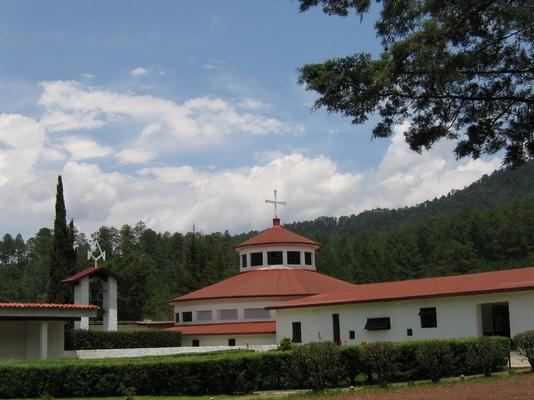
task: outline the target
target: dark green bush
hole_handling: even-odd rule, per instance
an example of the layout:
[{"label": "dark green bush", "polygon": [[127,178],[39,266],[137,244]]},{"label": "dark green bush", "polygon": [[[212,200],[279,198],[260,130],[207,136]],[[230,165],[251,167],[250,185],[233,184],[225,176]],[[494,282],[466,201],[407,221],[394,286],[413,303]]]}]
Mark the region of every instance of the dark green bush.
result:
[{"label": "dark green bush", "polygon": [[[40,397],[46,394],[56,397],[89,397],[120,396],[125,394],[125,389],[137,395],[211,395],[227,393],[239,393],[257,390],[278,390],[298,388],[316,388],[356,382],[355,377],[368,371],[376,376],[381,383],[422,379],[432,379],[433,373],[431,365],[420,365],[417,360],[417,352],[429,341],[414,341],[399,343],[372,343],[359,346],[337,346],[327,343],[299,346],[293,351],[276,351],[263,353],[237,352],[197,356],[153,357],[129,359],[33,361],[0,361],[0,398]],[[467,365],[467,354],[471,348],[479,346],[481,339],[466,339],[439,341],[448,344],[453,354],[453,360],[448,376],[457,376],[484,372],[483,362]],[[493,370],[499,370],[507,365],[509,338],[492,337],[484,339],[496,344],[497,355],[493,360]]]},{"label": "dark green bush", "polygon": [[103,331],[93,331],[71,330],[65,332],[65,350],[72,350],[112,349],[133,348],[181,347],[181,333],[177,332],[157,330],[117,331],[113,332]]},{"label": "dark green bush", "polygon": [[490,376],[492,372],[497,371],[502,365],[509,355],[510,349],[510,341],[495,340],[494,338],[485,336],[477,339],[467,350],[466,359],[467,364],[475,368],[474,369],[483,371],[485,376]]},{"label": "dark green bush", "polygon": [[378,383],[382,386],[386,386],[390,383],[392,378],[398,371],[397,366],[397,362],[399,354],[398,350],[394,344],[390,342],[373,342],[361,346],[360,358],[364,367],[367,371],[368,375],[372,373],[377,375]]},{"label": "dark green bush", "polygon": [[293,351],[293,355],[294,371],[296,372],[298,382],[304,386],[309,387],[316,391],[324,389],[328,387],[334,387],[338,384],[339,376],[339,355],[338,346],[332,342],[321,342],[319,343],[310,343],[296,347]]},{"label": "dark green bush", "polygon": [[534,329],[529,331],[521,332],[514,337],[513,342],[514,350],[521,356],[526,358],[531,366],[531,370],[534,371]]},{"label": "dark green bush", "polygon": [[454,363],[454,356],[450,346],[446,341],[440,340],[429,340],[422,343],[420,343],[416,351],[416,359],[420,369],[426,372],[426,375],[431,378],[432,382],[438,382],[440,378],[449,375]]},{"label": "dark green bush", "polygon": [[287,337],[283,337],[280,342],[279,346],[278,346],[280,351],[289,351],[293,349],[293,344],[290,338]]}]

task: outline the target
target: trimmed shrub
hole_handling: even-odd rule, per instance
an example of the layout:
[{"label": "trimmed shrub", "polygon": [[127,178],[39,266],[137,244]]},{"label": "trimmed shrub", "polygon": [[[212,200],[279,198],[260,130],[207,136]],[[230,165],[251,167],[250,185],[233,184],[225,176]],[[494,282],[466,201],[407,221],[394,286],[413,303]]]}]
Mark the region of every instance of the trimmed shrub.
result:
[{"label": "trimmed shrub", "polygon": [[514,350],[521,356],[526,358],[531,366],[531,370],[534,371],[534,330],[518,333],[514,338],[513,341]]},{"label": "trimmed shrub", "polygon": [[343,346],[339,347],[340,366],[339,369],[340,377],[347,381],[351,386],[354,386],[356,382],[356,377],[363,372],[362,363],[360,357],[360,346],[349,345],[351,346]]},{"label": "trimmed shrub", "polygon": [[318,343],[310,343],[299,346],[293,350],[293,359],[298,381],[304,386],[309,387],[316,391],[336,386],[339,380],[339,355],[338,346],[332,342],[322,342]]},{"label": "trimmed shrub", "polygon": [[450,345],[446,341],[434,340],[429,340],[422,343],[420,343],[416,351],[416,359],[420,369],[426,372],[426,375],[428,375],[434,383],[438,382],[440,378],[448,375],[452,369],[454,358]]},{"label": "trimmed shrub", "polygon": [[477,339],[467,350],[466,359],[467,364],[477,370],[482,370],[485,376],[491,376],[491,373],[497,370],[509,356],[510,350],[510,341],[495,340],[495,338],[484,336]]},{"label": "trimmed shrub", "polygon": [[278,347],[280,351],[289,351],[293,349],[293,344],[290,338],[286,337],[283,337],[280,342],[279,346]]},{"label": "trimmed shrub", "polygon": [[372,374],[376,374],[379,385],[386,386],[391,382],[392,378],[398,371],[397,366],[397,362],[399,354],[398,350],[392,342],[374,342],[366,344],[361,347],[360,357],[363,365],[368,375]]},{"label": "trimmed shrub", "polygon": [[117,331],[113,332],[103,331],[92,331],[70,330],[65,332],[65,350],[82,350],[105,349],[142,348],[177,347],[181,347],[181,333],[177,332],[157,330]]}]

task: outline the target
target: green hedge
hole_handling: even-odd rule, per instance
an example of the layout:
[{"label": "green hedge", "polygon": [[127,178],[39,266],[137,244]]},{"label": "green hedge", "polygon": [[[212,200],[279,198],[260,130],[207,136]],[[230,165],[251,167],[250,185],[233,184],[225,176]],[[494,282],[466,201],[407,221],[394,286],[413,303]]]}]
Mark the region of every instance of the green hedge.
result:
[{"label": "green hedge", "polygon": [[[131,359],[85,360],[71,360],[20,362],[0,362],[0,398],[40,397],[46,394],[56,397],[97,396],[114,396],[123,394],[132,387],[138,395],[197,395],[250,392],[256,390],[277,390],[310,387],[310,382],[294,373],[297,360],[293,351],[262,353],[239,352],[197,356],[155,357]],[[417,350],[424,341],[418,342],[395,343],[398,350],[398,358],[392,378],[394,381],[430,379],[432,372],[417,363]],[[337,367],[339,376],[335,384],[348,386],[358,376],[369,373],[360,361],[361,346],[340,346]],[[479,344],[480,339],[446,340],[454,354],[450,377],[485,372],[482,365],[467,364],[466,357],[469,349]],[[500,347],[499,363],[494,366],[495,370],[505,368],[508,356],[509,338],[492,338]]]},{"label": "green hedge", "polygon": [[181,333],[177,332],[157,330],[117,331],[113,332],[103,331],[91,331],[71,330],[65,332],[65,350],[72,350],[112,349],[133,348],[181,347]]}]

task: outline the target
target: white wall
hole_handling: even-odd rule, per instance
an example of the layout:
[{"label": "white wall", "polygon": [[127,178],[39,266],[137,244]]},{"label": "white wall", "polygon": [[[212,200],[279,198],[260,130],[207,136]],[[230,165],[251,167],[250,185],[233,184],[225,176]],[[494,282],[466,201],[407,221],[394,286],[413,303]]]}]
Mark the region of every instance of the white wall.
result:
[{"label": "white wall", "polygon": [[[277,310],[277,342],[283,337],[292,337],[292,322],[302,322],[302,343],[317,341],[319,332],[323,340],[333,340],[332,314],[338,313],[340,317],[341,341],[349,343],[358,343],[362,341],[377,341],[381,340],[392,341],[412,340],[432,338],[452,338],[482,335],[482,326],[480,304],[487,303],[508,302],[509,306],[511,335],[534,328],[534,291],[523,291],[496,294],[388,302],[331,306],[284,309]],[[421,328],[419,313],[421,307],[436,307],[438,328]],[[392,329],[380,331],[368,331],[364,329],[367,319],[375,317],[390,317]],[[355,330],[356,340],[349,340],[349,330]],[[407,336],[407,328],[413,329],[413,336]]]},{"label": "white wall", "polygon": [[195,336],[191,336],[187,335],[182,337],[182,346],[188,347],[192,346],[192,341],[195,339],[199,340],[201,346],[228,346],[228,340],[232,338],[236,339],[236,346],[271,345],[276,344],[276,334],[251,334],[249,335],[217,335]]},{"label": "white wall", "polygon": [[41,358],[43,351],[41,347],[42,323],[45,322],[47,326],[46,342],[47,348],[45,352],[47,358],[59,358],[63,357],[64,347],[64,322],[62,321],[0,321],[0,359],[37,359]]},{"label": "white wall", "polygon": [[[279,302],[282,302],[297,298],[300,296],[286,296],[284,297],[243,298],[233,299],[219,299],[179,302],[174,304],[174,313],[180,312],[180,321],[178,325],[205,324],[222,323],[245,322],[266,321],[275,319],[275,310],[270,310],[270,319],[244,319],[244,308],[264,308]],[[217,310],[222,309],[238,309],[238,318],[235,320],[224,320],[222,321],[217,319]],[[207,310],[212,310],[212,321],[198,321],[196,311],[204,311]],[[193,318],[192,322],[183,322],[181,313],[189,311],[193,312]]]}]

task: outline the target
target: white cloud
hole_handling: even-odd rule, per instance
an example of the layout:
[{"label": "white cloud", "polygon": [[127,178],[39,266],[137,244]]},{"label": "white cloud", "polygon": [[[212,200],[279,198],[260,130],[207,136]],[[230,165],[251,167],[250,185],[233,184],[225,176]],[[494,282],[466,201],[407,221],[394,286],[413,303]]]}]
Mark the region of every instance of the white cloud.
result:
[{"label": "white cloud", "polygon": [[[41,83],[44,91],[38,103],[47,110],[43,121],[53,130],[77,129],[76,124],[83,129],[100,126],[110,119],[117,119],[121,118],[136,121],[150,127],[160,127],[152,132],[151,141],[143,141],[143,134],[139,138],[139,147],[155,146],[164,150],[218,143],[225,137],[238,134],[264,135],[273,133],[298,134],[305,129],[300,125],[287,124],[273,117],[267,117],[256,113],[241,111],[235,104],[219,98],[202,97],[190,99],[181,104],[163,98],[145,95],[122,94],[116,92],[86,88],[78,82],[70,81],[54,81]],[[57,117],[46,119],[50,114]]]},{"label": "white cloud", "polygon": [[130,71],[130,75],[133,77],[139,77],[144,76],[148,74],[148,70],[142,67],[138,67]]},{"label": "white cloud", "polygon": [[154,159],[158,154],[154,151],[149,149],[137,148],[127,148],[129,149],[124,149],[118,152],[116,155],[119,160],[122,164],[134,164],[145,163],[149,161]]},{"label": "white cloud", "polygon": [[239,104],[239,106],[245,109],[252,110],[258,110],[264,108],[265,108],[265,104],[259,100],[251,98],[244,98]]},{"label": "white cloud", "polygon": [[67,137],[63,142],[63,146],[71,155],[71,160],[82,160],[103,157],[110,155],[113,151],[110,147],[100,145],[94,141],[90,139],[81,137]]}]

